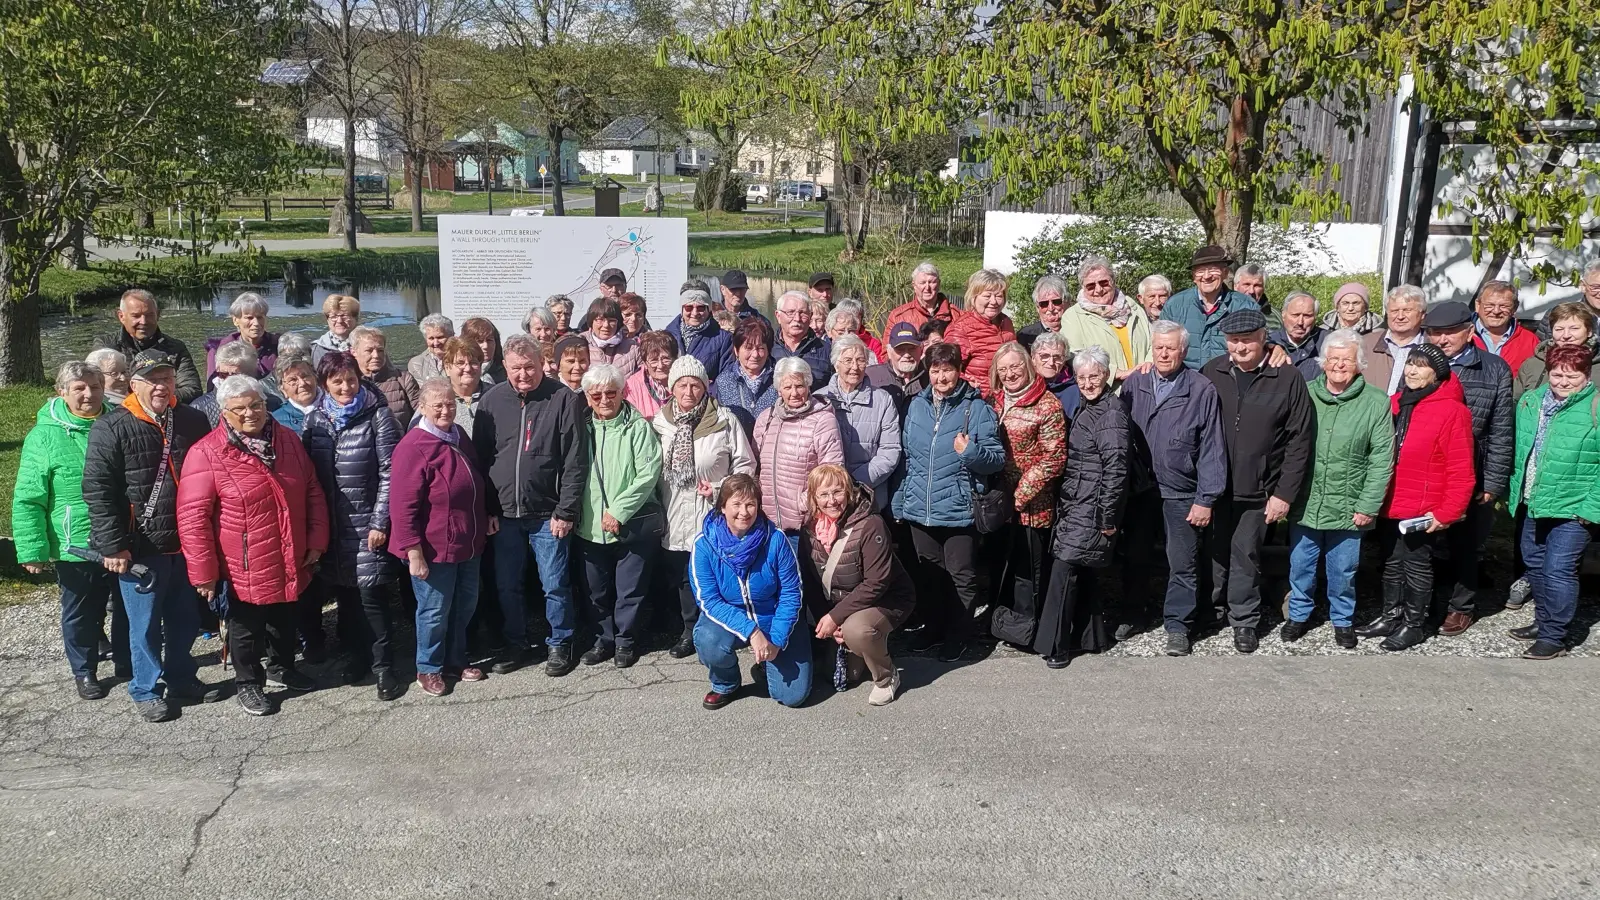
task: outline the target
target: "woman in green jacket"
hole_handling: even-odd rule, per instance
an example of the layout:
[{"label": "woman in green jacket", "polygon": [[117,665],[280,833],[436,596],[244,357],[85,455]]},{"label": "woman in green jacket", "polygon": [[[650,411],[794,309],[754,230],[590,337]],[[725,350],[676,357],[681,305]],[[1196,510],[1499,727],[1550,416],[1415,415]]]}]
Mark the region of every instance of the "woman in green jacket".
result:
[{"label": "woman in green jacket", "polygon": [[1579,569],[1595,523],[1600,521],[1600,396],[1591,380],[1593,356],[1586,346],[1558,346],[1547,352],[1548,385],[1525,393],[1517,404],[1515,466],[1509,492],[1513,515],[1526,506],[1520,538],[1521,551],[1536,604],[1535,624],[1509,630],[1511,637],[1532,642],[1523,658],[1545,660],[1566,655],[1565,634],[1576,610]]},{"label": "woman in green jacket", "polygon": [[12,506],[13,531],[18,562],[30,573],[39,574],[52,562],[61,594],[63,642],[80,698],[92,700],[105,697],[108,690],[96,677],[107,604],[113,603],[112,627],[115,671],[118,677],[131,677],[127,620],[113,576],[103,566],[69,556],[67,547],[89,547],[89,514],[82,496],[81,483],[90,427],[103,411],[104,380],[99,368],[77,360],[60,366],[55,383],[57,394],[38,411],[35,426],[24,439]]},{"label": "woman in green jacket", "polygon": [[1380,387],[1367,384],[1361,374],[1366,362],[1359,333],[1343,328],[1324,339],[1320,360],[1323,373],[1308,385],[1315,413],[1316,435],[1308,488],[1290,512],[1290,591],[1287,620],[1281,632],[1284,642],[1296,642],[1309,631],[1319,560],[1325,565],[1330,620],[1338,646],[1354,650],[1355,576],[1359,561],[1362,532],[1373,527],[1385,497],[1394,466],[1394,433],[1388,396]]},{"label": "woman in green jacket", "polygon": [[588,426],[589,464],[581,514],[576,530],[588,584],[590,605],[601,632],[595,646],[581,657],[583,665],[594,666],[614,658],[617,668],[631,667],[638,659],[639,618],[649,579],[649,570],[659,544],[665,518],[654,496],[661,469],[661,449],[652,425],[624,400],[625,376],[617,367],[603,363],[589,367],[580,383],[592,413]]}]

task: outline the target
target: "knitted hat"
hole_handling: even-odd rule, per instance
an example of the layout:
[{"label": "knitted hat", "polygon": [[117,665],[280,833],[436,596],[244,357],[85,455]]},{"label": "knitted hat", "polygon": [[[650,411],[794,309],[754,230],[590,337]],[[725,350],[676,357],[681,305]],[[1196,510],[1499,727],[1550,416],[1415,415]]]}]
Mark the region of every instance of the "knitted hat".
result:
[{"label": "knitted hat", "polygon": [[1430,343],[1423,343],[1412,347],[1408,357],[1407,361],[1420,357],[1435,373],[1441,383],[1450,377],[1451,372],[1449,360],[1442,349]]},{"label": "knitted hat", "polygon": [[669,372],[667,383],[668,390],[672,389],[681,377],[691,377],[699,379],[705,385],[710,384],[704,365],[695,357],[687,353],[678,357],[674,362]]},{"label": "knitted hat", "polygon": [[1364,305],[1370,305],[1370,295],[1369,290],[1365,284],[1358,282],[1349,282],[1342,285],[1334,292],[1333,300],[1335,304],[1343,297],[1349,294],[1354,294],[1360,297]]}]

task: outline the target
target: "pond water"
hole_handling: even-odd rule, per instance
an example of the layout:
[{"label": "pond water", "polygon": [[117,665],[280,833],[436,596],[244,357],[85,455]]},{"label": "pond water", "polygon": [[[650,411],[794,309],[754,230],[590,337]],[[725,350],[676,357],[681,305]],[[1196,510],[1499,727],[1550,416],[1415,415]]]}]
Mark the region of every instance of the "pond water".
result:
[{"label": "pond water", "polygon": [[[362,301],[362,324],[386,331],[391,358],[402,362],[423,350],[423,340],[415,324],[423,317],[440,309],[440,291],[437,283],[381,282],[357,285],[345,280],[316,279],[308,292],[289,292],[285,281],[281,279],[257,283],[229,282],[208,290],[159,292],[162,331],[189,344],[192,354],[199,356],[207,339],[234,331],[227,309],[239,292],[255,291],[269,303],[269,328],[274,332],[322,333],[327,328],[320,311],[323,300],[331,293],[351,293]],[[63,362],[82,357],[100,337],[117,329],[114,301],[102,304],[80,306],[76,314],[61,312],[44,315],[42,326],[43,357],[47,375]],[[805,282],[751,275],[748,301],[770,317],[776,298],[788,289],[805,289]],[[653,327],[662,328],[678,313],[677,297],[647,298],[647,315]],[[706,280],[716,296],[718,270],[693,269],[690,276]]]}]

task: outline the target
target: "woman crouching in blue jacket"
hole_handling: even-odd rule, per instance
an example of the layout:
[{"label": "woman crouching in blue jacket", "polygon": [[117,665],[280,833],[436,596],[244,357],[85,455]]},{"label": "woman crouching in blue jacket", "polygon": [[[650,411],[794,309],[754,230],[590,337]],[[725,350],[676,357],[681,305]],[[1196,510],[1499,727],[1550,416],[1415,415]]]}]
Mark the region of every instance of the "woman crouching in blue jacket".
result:
[{"label": "woman crouching in blue jacket", "polygon": [[694,546],[691,563],[695,595],[702,614],[695,628],[695,647],[710,676],[711,688],[702,702],[706,709],[719,709],[733,700],[742,683],[736,649],[749,643],[757,662],[764,665],[767,695],[791,708],[804,703],[811,684],[811,644],[808,631],[797,626],[803,613],[801,580],[797,559],[787,539],[760,510],[759,486],[753,476],[738,473],[723,480],[715,507],[707,514],[703,531]]}]

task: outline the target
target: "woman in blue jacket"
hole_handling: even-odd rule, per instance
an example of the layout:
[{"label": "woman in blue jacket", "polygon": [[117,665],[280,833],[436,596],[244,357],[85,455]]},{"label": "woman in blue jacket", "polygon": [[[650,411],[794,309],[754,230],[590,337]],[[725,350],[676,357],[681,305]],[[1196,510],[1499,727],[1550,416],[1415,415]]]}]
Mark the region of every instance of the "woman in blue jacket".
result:
[{"label": "woman in blue jacket", "polygon": [[811,678],[811,644],[809,631],[798,626],[803,610],[801,580],[796,556],[787,538],[760,510],[759,486],[753,476],[735,473],[723,481],[715,507],[706,516],[704,529],[694,546],[691,563],[693,583],[701,615],[695,629],[695,647],[710,676],[711,688],[702,701],[706,709],[719,709],[732,701],[740,688],[741,674],[736,650],[748,643],[758,663],[764,663],[766,694],[787,707],[802,705],[809,693]]},{"label": "woman in blue jacket", "polygon": [[956,661],[965,653],[972,622],[972,612],[983,592],[983,569],[977,558],[979,539],[973,516],[974,497],[985,489],[986,477],[1002,471],[1005,457],[994,412],[976,389],[962,379],[960,348],[950,343],[931,346],[925,355],[929,386],[911,400],[906,413],[902,433],[903,468],[893,494],[893,516],[908,525],[920,565],[915,572],[920,597],[928,598],[927,625],[920,633],[916,651],[931,649],[934,641],[943,638],[942,661]]}]

